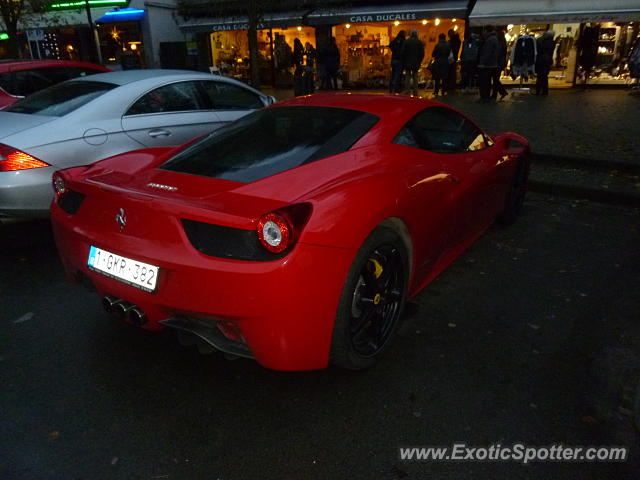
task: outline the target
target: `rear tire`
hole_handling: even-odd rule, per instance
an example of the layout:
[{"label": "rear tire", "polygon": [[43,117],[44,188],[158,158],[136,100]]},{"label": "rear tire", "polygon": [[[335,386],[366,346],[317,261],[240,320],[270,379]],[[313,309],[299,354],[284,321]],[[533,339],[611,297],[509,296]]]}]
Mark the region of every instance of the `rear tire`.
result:
[{"label": "rear tire", "polygon": [[523,206],[527,190],[527,186],[529,170],[528,160],[522,157],[518,162],[505,202],[505,208],[498,218],[499,222],[505,225],[510,225],[514,223],[520,214]]},{"label": "rear tire", "polygon": [[352,370],[361,370],[373,366],[394,335],[401,317],[406,299],[409,265],[407,250],[401,236],[390,228],[377,227],[368,237],[360,249],[349,271],[344,285],[335,319],[330,356],[330,362],[337,367]]}]

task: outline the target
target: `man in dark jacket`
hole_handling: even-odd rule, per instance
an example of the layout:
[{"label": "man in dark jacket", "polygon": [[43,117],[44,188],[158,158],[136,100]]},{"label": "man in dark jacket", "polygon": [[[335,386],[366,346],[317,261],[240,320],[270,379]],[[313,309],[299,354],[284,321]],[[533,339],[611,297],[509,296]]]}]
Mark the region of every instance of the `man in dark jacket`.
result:
[{"label": "man in dark jacket", "polygon": [[389,45],[392,54],[391,63],[391,75],[389,83],[389,93],[400,93],[402,89],[401,82],[402,78],[403,62],[402,56],[405,39],[405,30],[400,30],[400,31],[393,41]]},{"label": "man in dark jacket", "polygon": [[418,74],[420,66],[424,57],[424,44],[419,40],[417,30],[412,30],[409,39],[405,40],[403,50],[403,64],[407,79],[406,89],[411,91],[412,95],[418,95]]},{"label": "man in dark jacket", "polygon": [[535,67],[536,71],[536,95],[548,95],[549,86],[548,83],[548,77],[551,68],[555,46],[555,41],[554,39],[555,33],[552,29],[542,34],[544,35],[537,40],[537,54]]},{"label": "man in dark jacket", "polygon": [[453,29],[449,29],[448,33],[449,43],[453,59],[449,66],[448,79],[448,90],[453,91],[457,86],[457,68],[461,44],[462,43],[459,34]]},{"label": "man in dark jacket", "polygon": [[433,63],[431,67],[431,71],[434,78],[434,95],[438,95],[441,88],[443,96],[446,94],[448,85],[447,83],[450,70],[450,58],[452,58],[452,50],[444,34],[439,34],[439,42],[434,48],[432,53]]},{"label": "man in dark jacket", "polygon": [[499,43],[493,26],[486,26],[484,34],[485,38],[480,48],[478,61],[479,79],[479,84],[480,96],[482,101],[490,101],[491,95],[491,79],[498,67]]},{"label": "man in dark jacket", "polygon": [[505,31],[499,30],[496,35],[498,41],[497,68],[492,72],[491,81],[492,86],[491,89],[491,97],[494,101],[500,93],[501,100],[508,94],[500,79],[502,72],[507,67],[507,43],[504,32]]},{"label": "man in dark jacket", "polygon": [[331,37],[330,42],[322,51],[319,59],[323,64],[328,86],[328,88],[338,89],[337,80],[337,76],[340,64],[340,52],[337,46],[335,37]]}]

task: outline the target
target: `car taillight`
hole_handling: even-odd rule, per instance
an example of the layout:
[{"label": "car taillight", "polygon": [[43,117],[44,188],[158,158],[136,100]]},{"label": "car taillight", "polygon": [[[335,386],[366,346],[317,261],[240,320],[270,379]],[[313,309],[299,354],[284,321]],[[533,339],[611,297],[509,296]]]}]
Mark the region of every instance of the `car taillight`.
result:
[{"label": "car taillight", "polygon": [[0,172],[7,171],[14,171],[37,168],[48,167],[50,165],[26,153],[6,145],[0,144]]},{"label": "car taillight", "polygon": [[257,226],[257,234],[261,245],[270,252],[277,254],[293,247],[299,236],[311,213],[312,208],[310,204],[305,203],[290,206],[264,215],[259,219]]},{"label": "car taillight", "polygon": [[273,253],[279,253],[287,249],[291,235],[291,228],[286,220],[280,215],[274,213],[270,213],[261,217],[258,223],[258,237],[264,248]]},{"label": "car taillight", "polygon": [[58,171],[53,174],[52,181],[54,191],[57,197],[60,198],[66,194],[67,190],[66,183],[62,173]]}]

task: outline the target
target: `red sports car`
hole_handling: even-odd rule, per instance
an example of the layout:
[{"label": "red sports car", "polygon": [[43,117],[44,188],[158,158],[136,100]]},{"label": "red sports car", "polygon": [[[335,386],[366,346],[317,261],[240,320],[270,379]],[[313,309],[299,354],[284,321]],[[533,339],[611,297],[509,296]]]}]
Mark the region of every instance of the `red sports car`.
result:
[{"label": "red sports car", "polygon": [[529,142],[516,134],[489,136],[465,116],[447,106],[428,100],[396,95],[322,94],[292,99],[258,111],[183,147],[146,149],[115,156],[92,165],[64,170],[54,175],[53,224],[57,245],[69,276],[94,286],[107,310],[151,331],[169,327],[195,334],[220,351],[256,359],[262,366],[282,370],[319,369],[331,364],[350,369],[371,367],[395,333],[405,304],[473,242],[497,217],[511,223],[523,204],[529,167]]}]

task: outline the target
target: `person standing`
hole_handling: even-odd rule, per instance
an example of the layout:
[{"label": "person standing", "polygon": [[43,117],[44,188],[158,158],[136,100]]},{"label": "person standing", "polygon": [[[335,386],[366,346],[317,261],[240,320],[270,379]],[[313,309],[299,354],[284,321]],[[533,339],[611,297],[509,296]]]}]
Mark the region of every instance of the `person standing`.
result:
[{"label": "person standing", "polygon": [[453,29],[449,29],[448,33],[449,43],[453,59],[450,63],[448,77],[448,90],[451,91],[456,89],[457,83],[457,68],[461,45],[460,35]]},{"label": "person standing", "polygon": [[323,62],[328,88],[338,89],[337,76],[340,65],[340,53],[336,43],[335,37],[331,37],[330,42],[323,50],[320,57]]},{"label": "person standing", "polygon": [[537,39],[537,54],[535,67],[536,73],[536,95],[548,95],[549,88],[548,79],[553,59],[553,55],[555,48],[555,42],[554,37],[556,33],[552,30],[547,30],[541,37]]},{"label": "person standing", "polygon": [[446,94],[448,85],[448,78],[450,71],[450,61],[452,54],[452,50],[444,34],[439,34],[439,41],[434,48],[432,53],[433,65],[431,70],[434,77],[434,95],[438,95],[441,89],[443,95]]},{"label": "person standing", "polygon": [[508,94],[504,86],[501,82],[500,79],[502,72],[507,67],[507,43],[504,32],[503,30],[499,30],[496,35],[498,41],[497,68],[493,71],[491,80],[492,84],[492,90],[491,97],[493,100],[497,99],[498,94],[500,94],[500,100],[504,99]]},{"label": "person standing", "polygon": [[477,66],[480,40],[478,35],[472,32],[463,42],[462,52],[460,57],[461,65],[462,86],[466,92],[471,88],[477,88]]},{"label": "person standing", "polygon": [[412,95],[418,95],[418,74],[420,66],[424,57],[424,44],[419,40],[417,31],[415,29],[411,31],[409,39],[405,40],[402,57],[406,76],[406,90],[410,91]]},{"label": "person standing", "polygon": [[315,89],[314,68],[315,68],[316,50],[310,42],[305,42],[305,48],[304,53],[306,71],[305,69],[306,76],[305,81],[305,94],[313,94]]},{"label": "person standing", "polygon": [[499,45],[495,30],[492,26],[487,26],[485,30],[485,38],[480,48],[478,62],[479,80],[480,100],[487,102],[491,100],[491,80],[495,70],[498,68],[498,55]]},{"label": "person standing", "polygon": [[294,41],[294,45],[292,58],[295,69],[294,72],[294,96],[299,96],[305,94],[304,83],[304,48],[299,38],[295,38]]},{"label": "person standing", "polygon": [[390,43],[389,47],[391,51],[391,74],[389,84],[389,93],[400,93],[402,89],[402,78],[403,66],[402,57],[404,44],[406,36],[404,29],[400,31],[393,41]]}]

